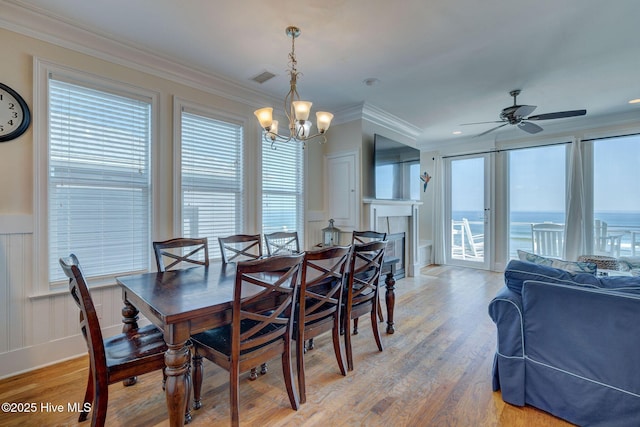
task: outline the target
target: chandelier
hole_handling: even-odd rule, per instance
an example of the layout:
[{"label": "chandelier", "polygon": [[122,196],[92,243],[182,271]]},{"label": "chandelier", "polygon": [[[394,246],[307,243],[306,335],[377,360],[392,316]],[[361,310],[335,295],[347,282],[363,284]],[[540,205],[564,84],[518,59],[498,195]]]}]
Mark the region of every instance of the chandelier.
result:
[{"label": "chandelier", "polygon": [[283,142],[294,141],[303,143],[303,148],[306,141],[317,137],[322,136],[322,143],[326,142],[326,134],[334,114],[327,112],[316,112],[316,119],[317,133],[310,135],[312,123],[309,119],[312,103],[313,102],[301,101],[296,86],[298,76],[302,74],[297,70],[297,62],[295,54],[295,40],[300,34],[300,29],[294,26],[290,26],[286,28],[286,35],[292,39],[291,51],[289,54],[289,67],[288,71],[290,78],[290,89],[284,100],[284,111],[288,120],[289,135],[283,135],[278,132],[278,121],[273,119],[273,108],[267,107],[259,109],[254,112],[261,126],[265,131],[264,135],[265,141],[270,142],[274,149],[274,142]]}]

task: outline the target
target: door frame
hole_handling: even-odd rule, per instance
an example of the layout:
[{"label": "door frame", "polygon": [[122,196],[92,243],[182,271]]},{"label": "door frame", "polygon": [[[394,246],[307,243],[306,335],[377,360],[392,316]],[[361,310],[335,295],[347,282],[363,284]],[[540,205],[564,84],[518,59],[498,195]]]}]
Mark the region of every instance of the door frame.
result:
[{"label": "door frame", "polygon": [[[493,207],[494,169],[494,158],[493,153],[481,153],[458,156],[444,157],[444,173],[445,177],[444,196],[444,243],[445,247],[444,254],[445,263],[449,265],[454,265],[481,269],[490,270],[494,258],[493,249],[493,215],[491,215]],[[452,169],[451,165],[453,161],[462,160],[473,159],[479,158],[484,160],[483,164],[484,174],[484,244],[484,255],[482,261],[475,261],[455,259],[451,256],[452,235],[451,231],[452,211]]]}]

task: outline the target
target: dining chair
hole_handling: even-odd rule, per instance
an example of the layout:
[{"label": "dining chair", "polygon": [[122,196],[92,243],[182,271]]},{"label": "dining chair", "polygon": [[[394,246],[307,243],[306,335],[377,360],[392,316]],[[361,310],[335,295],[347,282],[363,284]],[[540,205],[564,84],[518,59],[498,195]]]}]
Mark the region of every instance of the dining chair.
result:
[{"label": "dining chair", "polygon": [[370,314],[373,335],[379,350],[383,352],[383,348],[379,331],[377,314],[379,302],[379,282],[386,245],[387,241],[375,241],[365,244],[357,244],[353,246],[349,264],[349,270],[343,316],[344,326],[345,348],[347,359],[347,366],[349,371],[353,370],[353,359],[350,328],[350,321],[354,318],[354,327],[353,335],[357,335],[358,331],[355,325],[355,320],[366,314]]},{"label": "dining chair", "polygon": [[309,339],[309,350],[313,348],[313,338],[325,332],[332,331],[333,345],[336,358],[341,374],[346,376],[346,366],[340,342],[342,293],[346,266],[348,264],[351,246],[333,246],[314,251],[307,251],[304,258],[299,295],[299,312],[294,328],[294,338],[296,342],[297,373],[300,398],[300,403],[306,403],[305,372],[304,365],[305,343]]},{"label": "dining chair", "polygon": [[[357,244],[361,244],[368,243],[374,241],[384,241],[387,237],[387,233],[383,232],[379,232],[370,230],[366,230],[362,231],[354,230],[352,233],[352,245]],[[378,307],[378,315],[380,322],[384,322],[384,318],[382,310],[382,306],[379,302]],[[358,329],[357,328],[357,324],[358,320],[356,318],[354,321],[354,328]]]},{"label": "dining chair", "polygon": [[[157,272],[163,272],[184,264],[193,264],[206,266],[209,265],[208,240],[205,236],[205,238],[178,238],[162,241],[152,242],[156,260]],[[169,264],[165,266],[165,258],[172,260]]]},{"label": "dining chair", "polygon": [[297,298],[299,274],[305,254],[295,254],[238,263],[232,305],[231,322],[232,323],[191,336],[194,347],[193,365],[194,369],[194,407],[200,407],[203,372],[203,357],[229,371],[231,420],[233,426],[239,426],[239,380],[240,374],[259,364],[280,356],[285,383],[291,407],[297,411],[299,404],[299,397],[294,383],[291,359],[291,343]]},{"label": "dining chair", "polygon": [[218,239],[223,263],[226,264],[232,262],[244,261],[261,258],[263,254],[262,247],[262,240],[260,234],[252,235],[238,234],[225,237],[219,237]]},{"label": "dining chair", "polygon": [[368,231],[360,231],[354,230],[352,233],[352,244],[361,244],[368,243],[372,241],[381,241],[386,240],[387,233],[367,230]]},{"label": "dining chair", "polygon": [[533,249],[533,253],[538,255],[558,258],[562,258],[564,254],[564,225],[550,222],[546,222],[544,223],[531,224],[532,239]]},{"label": "dining chair", "polygon": [[268,256],[277,255],[282,255],[296,253],[300,253],[300,248],[298,234],[299,233],[295,232],[275,232],[264,235],[267,252]]},{"label": "dining chair", "polygon": [[103,338],[96,310],[77,257],[72,253],[69,257],[59,259],[60,265],[69,279],[70,293],[80,310],[80,328],[87,344],[90,362],[88,380],[84,399],[83,410],[79,416],[78,422],[86,421],[89,412],[85,408],[90,405],[92,413],[91,426],[104,426],[107,412],[108,400],[108,386],[131,377],[165,369],[165,354],[167,347],[163,338],[163,332],[153,325],[136,328],[108,338]]}]

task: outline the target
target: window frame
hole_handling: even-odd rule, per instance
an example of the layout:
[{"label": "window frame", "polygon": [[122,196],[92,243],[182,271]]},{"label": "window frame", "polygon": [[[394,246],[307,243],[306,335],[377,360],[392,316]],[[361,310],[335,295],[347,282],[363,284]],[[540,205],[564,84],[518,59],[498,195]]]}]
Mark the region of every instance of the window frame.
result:
[{"label": "window frame", "polygon": [[[173,98],[173,127],[174,131],[173,138],[173,195],[173,236],[183,236],[183,206],[184,200],[182,190],[182,113],[186,112],[190,114],[203,116],[211,119],[235,124],[242,128],[242,141],[240,141],[242,153],[241,160],[242,170],[241,175],[242,179],[241,188],[242,210],[239,218],[245,231],[250,229],[248,218],[249,205],[248,188],[248,163],[246,119],[228,112],[206,106],[178,97]],[[209,253],[210,259],[216,261],[221,260],[221,256],[216,255],[217,241],[209,239]]]},{"label": "window frame", "polygon": [[[66,283],[50,283],[49,272],[49,237],[48,228],[49,210],[48,206],[49,164],[49,76],[54,75],[60,76],[60,79],[86,86],[90,88],[132,98],[144,99],[150,101],[150,132],[149,163],[150,171],[149,194],[149,211],[151,215],[149,223],[149,236],[151,240],[157,225],[157,215],[155,207],[158,194],[156,182],[158,178],[157,160],[159,127],[159,93],[154,91],[104,77],[34,57],[34,108],[35,116],[33,132],[34,136],[34,192],[33,196],[34,216],[34,231],[33,296],[46,295],[67,292]],[[86,279],[91,287],[112,286],[116,285],[115,276],[123,273]],[[150,249],[146,270],[152,266],[152,252]]]}]

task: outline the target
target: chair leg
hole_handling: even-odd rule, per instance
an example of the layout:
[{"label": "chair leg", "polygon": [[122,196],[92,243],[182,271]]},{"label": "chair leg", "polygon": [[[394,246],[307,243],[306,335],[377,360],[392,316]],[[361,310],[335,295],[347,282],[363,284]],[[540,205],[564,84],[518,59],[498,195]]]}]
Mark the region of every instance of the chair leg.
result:
[{"label": "chair leg", "polygon": [[202,405],[201,402],[201,391],[203,376],[202,356],[196,353],[192,358],[194,371],[193,372],[193,388],[194,400],[193,409],[200,409]]},{"label": "chair leg", "polygon": [[[341,374],[346,377],[346,369],[345,362],[340,343],[340,327],[338,318],[336,317],[334,320],[334,326],[332,330],[332,333],[334,350]],[[302,401],[302,391],[301,393],[301,403]]]},{"label": "chair leg", "polygon": [[351,334],[349,333],[350,329],[350,321],[349,316],[345,316],[344,332],[345,347],[347,362],[347,367],[348,371],[353,371],[354,367],[353,366],[353,359],[351,343]]},{"label": "chair leg", "polygon": [[94,390],[93,373],[90,364],[89,368],[89,372],[86,390],[85,395],[83,402],[84,403],[83,407],[83,411],[79,414],[78,422],[82,422],[86,420],[89,412],[84,410],[87,403],[92,404],[94,396]]},{"label": "chair leg", "polygon": [[101,390],[98,384],[94,384],[94,394],[92,412],[92,417],[91,426],[104,426],[105,424],[107,410],[108,400],[108,386],[106,386]]},{"label": "chair leg", "polygon": [[240,374],[239,369],[239,363],[237,360],[233,360],[230,367],[229,371],[230,375],[230,403],[231,419],[231,423],[233,427],[239,427],[239,378]]},{"label": "chair leg", "polygon": [[299,396],[299,400],[301,404],[306,402],[306,390],[304,368],[304,355],[306,346],[303,337],[298,336],[296,340],[296,361],[298,382]]},{"label": "chair leg", "polygon": [[358,324],[359,318],[355,318],[354,321],[353,335],[357,335],[358,333]]},{"label": "chair leg", "polygon": [[285,345],[285,350],[282,355],[282,364],[283,374],[288,395],[292,409],[297,410],[299,409],[299,398],[295,386],[294,382],[292,366],[291,361],[291,352],[290,343]]},{"label": "chair leg", "polygon": [[371,316],[371,320],[374,338],[375,338],[379,351],[383,351],[383,348],[381,339],[378,326],[378,320],[376,314],[376,308],[372,306]]},{"label": "chair leg", "polygon": [[382,307],[380,303],[378,303],[378,309],[377,309],[379,321],[380,323],[384,322],[383,311],[382,312]]},{"label": "chair leg", "polygon": [[261,375],[265,375],[268,371],[268,367],[267,363],[263,363],[262,365],[261,363],[261,369],[260,373]]},{"label": "chair leg", "polygon": [[252,369],[251,367],[249,378],[250,381],[254,381],[258,378],[258,374],[257,367],[253,367]]}]

